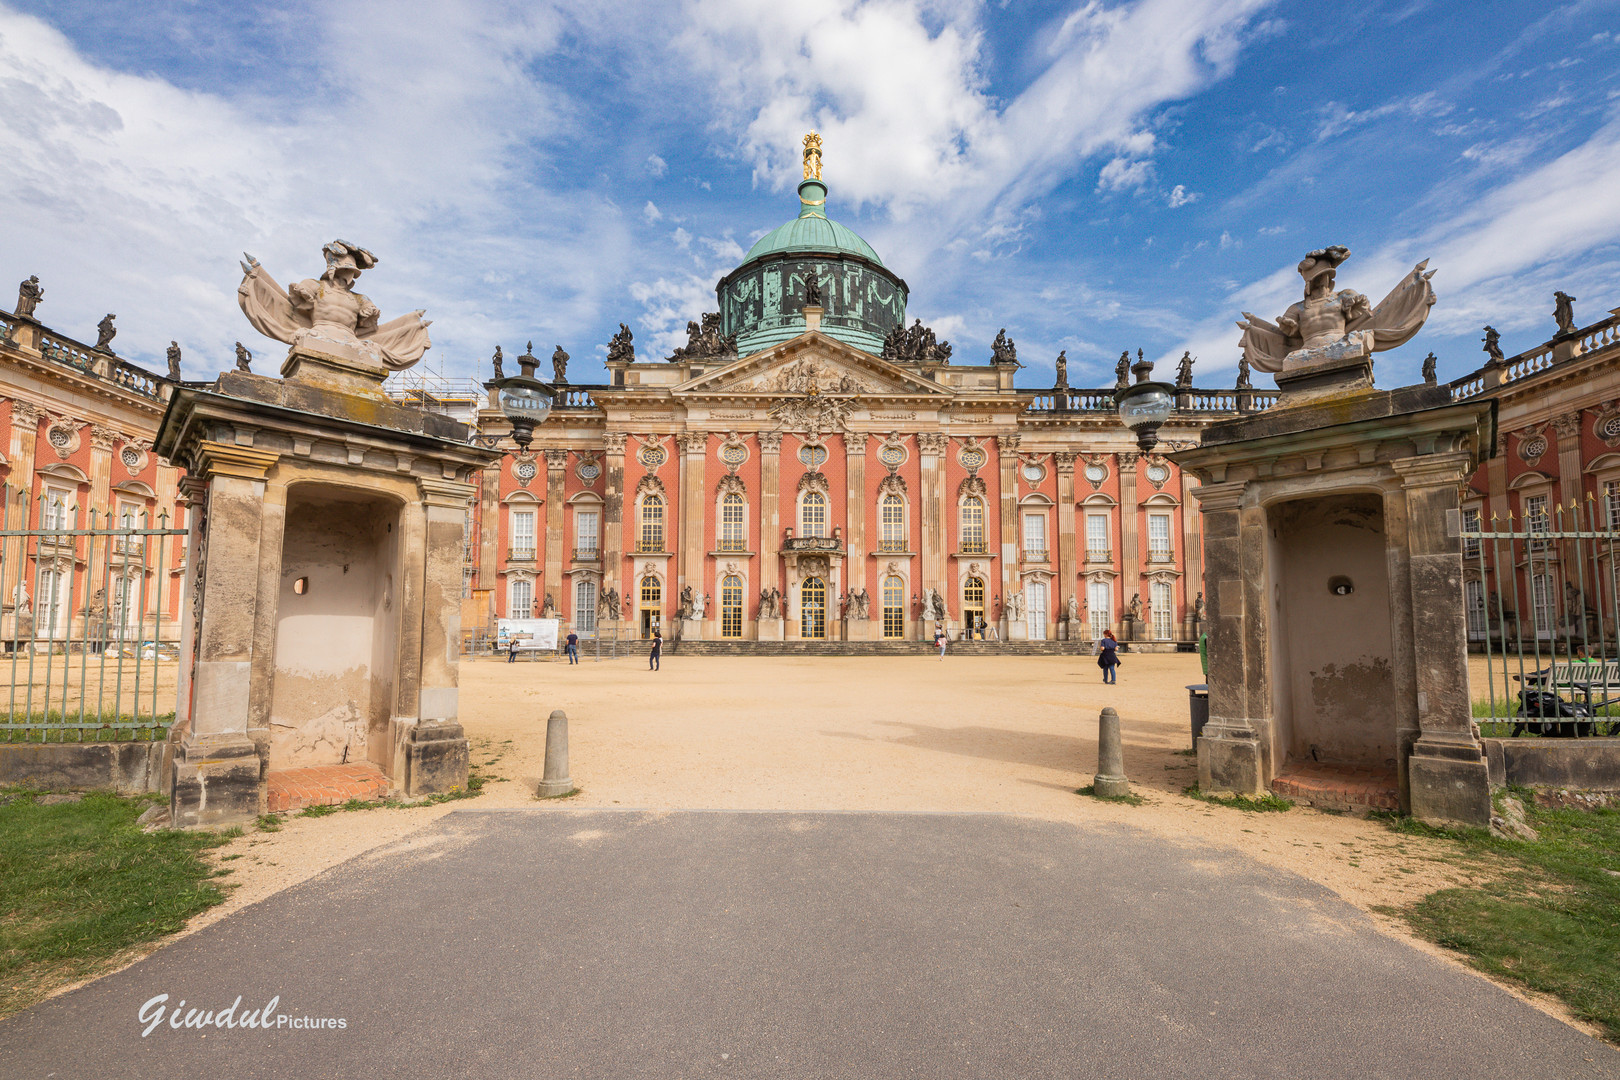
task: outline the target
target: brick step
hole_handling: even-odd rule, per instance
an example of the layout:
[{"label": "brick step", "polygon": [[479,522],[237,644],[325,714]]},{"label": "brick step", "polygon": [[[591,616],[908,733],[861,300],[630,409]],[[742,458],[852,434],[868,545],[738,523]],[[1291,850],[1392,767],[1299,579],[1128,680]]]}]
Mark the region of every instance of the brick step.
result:
[{"label": "brick step", "polygon": [[1399,810],[1398,789],[1394,770],[1313,762],[1289,762],[1282,773],[1273,779],[1270,790],[1277,795],[1306,802],[1318,807],[1362,813],[1375,809]]},{"label": "brick step", "polygon": [[339,805],[354,799],[373,801],[386,797],[390,788],[389,780],[377,767],[369,763],[320,766],[270,771],[267,775],[267,808],[269,813],[281,813],[304,809],[312,806]]}]

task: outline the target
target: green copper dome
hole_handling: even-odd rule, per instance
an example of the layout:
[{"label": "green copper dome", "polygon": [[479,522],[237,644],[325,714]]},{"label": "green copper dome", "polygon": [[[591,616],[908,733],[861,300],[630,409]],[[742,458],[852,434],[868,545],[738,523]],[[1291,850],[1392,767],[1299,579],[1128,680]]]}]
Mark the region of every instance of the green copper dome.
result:
[{"label": "green copper dome", "polygon": [[799,336],[806,331],[805,308],[812,283],[820,289],[821,332],[873,354],[880,354],[886,333],[904,323],[908,287],[884,265],[870,245],[848,228],[828,219],[825,212],[827,189],[819,178],[808,178],[799,185],[800,216],[764,235],[748,252],[741,265],[721,279],[716,289],[723,334],[736,336],[739,354],[745,356]]},{"label": "green copper dome", "polygon": [[745,263],[766,255],[803,252],[855,254],[882,267],[882,262],[873,248],[849,228],[826,217],[825,208],[827,189],[819,180],[805,180],[799,187],[801,207],[799,216],[769,232],[751,247],[744,259]]}]

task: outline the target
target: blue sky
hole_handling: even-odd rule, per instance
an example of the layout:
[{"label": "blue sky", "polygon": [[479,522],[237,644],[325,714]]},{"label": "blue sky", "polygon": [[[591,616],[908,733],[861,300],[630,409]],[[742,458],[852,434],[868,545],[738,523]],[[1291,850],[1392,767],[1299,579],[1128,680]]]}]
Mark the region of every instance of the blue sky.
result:
[{"label": "blue sky", "polygon": [[999,327],[1017,341],[1026,385],[1050,384],[1053,356],[1066,348],[1073,382],[1107,383],[1122,348],[1172,358],[1192,349],[1201,386],[1231,385],[1242,309],[1272,318],[1300,295],[1294,265],[1307,249],[1343,242],[1355,252],[1338,281],[1378,299],[1419,259],[1430,258],[1440,299],[1423,334],[1378,362],[1382,386],[1411,382],[1431,349],[1446,379],[1478,366],[1482,324],[1496,325],[1510,354],[1550,337],[1553,289],[1574,293],[1583,326],[1620,306],[1620,0],[1569,3],[1407,0],[1314,4],[1261,0],[987,3],[960,0],[523,4],[484,0],[258,4],[103,0],[0,3],[0,282],[41,275],[46,322],[91,341],[101,314],[117,311],[121,353],[160,368],[169,339],[183,344],[188,378],[228,368],[238,338],[268,361],[284,349],[252,332],[235,304],[239,252],[250,251],[282,282],[318,273],[320,245],[337,236],[369,246],[381,262],[361,283],[387,316],[423,306],[434,323],[429,365],[457,378],[479,373],[493,347],[569,350],[576,382],[598,381],[607,338],[626,321],[642,352],[665,356],[755,238],[795,213],[799,135],[822,131],[830,214],[860,232],[911,286],[911,311],[955,344],[958,359],[984,362]]}]

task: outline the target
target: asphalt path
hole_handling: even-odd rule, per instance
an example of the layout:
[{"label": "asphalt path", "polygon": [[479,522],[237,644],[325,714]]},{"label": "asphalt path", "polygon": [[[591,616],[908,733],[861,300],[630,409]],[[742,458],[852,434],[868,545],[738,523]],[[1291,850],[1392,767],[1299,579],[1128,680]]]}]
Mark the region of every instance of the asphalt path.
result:
[{"label": "asphalt path", "polygon": [[[1379,933],[1366,917],[1315,884],[1190,840],[1179,844],[1117,826],[1081,827],[998,815],[553,811],[458,811],[405,841],[349,862],[184,939],[130,968],[0,1023],[0,1077],[590,1078],[1198,1078],[1620,1078],[1620,1055],[1471,974]],[[169,1008],[220,1012],[241,998],[228,1019],[259,1018],[274,997],[273,1027],[171,1027]]]}]

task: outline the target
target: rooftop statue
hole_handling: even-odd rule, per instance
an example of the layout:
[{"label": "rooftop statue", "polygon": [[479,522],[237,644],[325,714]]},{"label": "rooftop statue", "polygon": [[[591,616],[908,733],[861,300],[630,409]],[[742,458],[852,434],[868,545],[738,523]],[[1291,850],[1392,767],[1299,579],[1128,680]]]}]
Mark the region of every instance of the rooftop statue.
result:
[{"label": "rooftop statue", "polygon": [[1130,365],[1128,349],[1123,351],[1116,364],[1116,389],[1125,389],[1129,384]]},{"label": "rooftop statue", "polygon": [[173,381],[180,381],[181,375],[182,352],[176,341],[172,340],[167,350],[166,356],[168,368],[168,378]]},{"label": "rooftop statue", "polygon": [[1573,303],[1578,299],[1561,291],[1555,291],[1555,311],[1554,315],[1560,337],[1573,335],[1576,331],[1575,318],[1573,311]]},{"label": "rooftop statue", "polygon": [[1245,356],[1254,369],[1275,374],[1288,368],[1360,357],[1370,359],[1371,353],[1396,348],[1411,339],[1424,323],[1436,298],[1429,282],[1435,271],[1426,270],[1427,260],[1421,262],[1374,308],[1365,296],[1350,289],[1334,292],[1336,268],[1350,256],[1349,248],[1332,246],[1309,252],[1296,268],[1305,282],[1304,298],[1272,323],[1246,312],[1238,325],[1244,332],[1241,341]]},{"label": "rooftop statue", "polygon": [[720,331],[720,314],[716,312],[702,314],[702,324],[688,321],[688,344],[675,350],[669,360],[674,361],[711,358],[736,354],[736,335],[722,335]]},{"label": "rooftop statue", "polygon": [[554,383],[566,383],[566,369],[570,356],[559,344],[555,349],[552,358],[554,373]]},{"label": "rooftop statue", "polygon": [[379,310],[367,297],[352,290],[362,271],[375,267],[377,260],[369,251],[338,239],[322,248],[327,267],[319,279],[305,279],[284,290],[251,255],[245,255],[244,277],[238,289],[239,304],[253,327],[267,337],[296,346],[307,343],[318,351],[352,353],[357,359],[388,370],[402,370],[415,364],[432,345],[427,330],[431,322],[421,319],[422,309],[382,323]]},{"label": "rooftop statue", "polygon": [[1176,388],[1188,388],[1192,386],[1192,373],[1195,360],[1191,356],[1190,351],[1185,351],[1183,356],[1179,362],[1175,384]]},{"label": "rooftop statue", "polygon": [[236,370],[246,373],[251,373],[250,365],[252,360],[252,353],[239,340],[235,345]]},{"label": "rooftop statue", "polygon": [[1056,376],[1055,389],[1068,389],[1068,380],[1066,350],[1061,350],[1055,362]]},{"label": "rooftop statue", "polygon": [[822,140],[820,134],[812,132],[803,137],[803,173],[804,179],[821,180],[822,156]]},{"label": "rooftop statue", "polygon": [[1505,362],[1505,357],[1500,347],[1500,333],[1493,326],[1488,325],[1484,327],[1483,349],[1488,355],[1488,363],[1499,364]]},{"label": "rooftop statue", "polygon": [[823,303],[823,296],[819,281],[815,277],[810,277],[806,281],[804,307],[821,307]]},{"label": "rooftop statue", "polygon": [[15,310],[15,314],[21,317],[32,318],[36,307],[42,299],[44,294],[37,275],[32,275],[27,279],[21,282],[19,286],[19,295]]},{"label": "rooftop statue", "polygon": [[1427,355],[1422,365],[1422,376],[1426,385],[1437,385],[1437,356],[1431,351]]},{"label": "rooftop statue", "polygon": [[953,350],[949,342],[939,342],[931,328],[925,327],[918,318],[910,329],[902,325],[895,325],[886,336],[880,355],[886,360],[903,363],[948,363]]},{"label": "rooftop statue", "polygon": [[635,350],[632,342],[634,336],[626,324],[620,323],[620,331],[612,337],[608,346],[607,363],[633,363],[635,359]]},{"label": "rooftop statue", "polygon": [[992,364],[1007,364],[1015,366],[1022,366],[1017,359],[1015,342],[1007,337],[1005,329],[1000,329],[992,347]]},{"label": "rooftop statue", "polygon": [[498,344],[491,358],[493,367],[493,376],[494,380],[500,380],[505,377],[503,368],[504,358],[502,346]]},{"label": "rooftop statue", "polygon": [[114,323],[115,315],[109,312],[98,324],[98,339],[95,347],[96,351],[111,352],[109,345],[117,332]]}]

